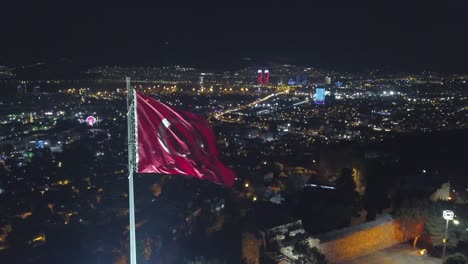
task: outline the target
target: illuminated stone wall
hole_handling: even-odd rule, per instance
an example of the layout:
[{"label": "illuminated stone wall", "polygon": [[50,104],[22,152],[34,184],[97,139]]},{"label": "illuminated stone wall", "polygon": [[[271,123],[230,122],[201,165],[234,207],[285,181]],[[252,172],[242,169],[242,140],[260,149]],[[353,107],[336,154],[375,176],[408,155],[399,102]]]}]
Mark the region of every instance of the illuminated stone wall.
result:
[{"label": "illuminated stone wall", "polygon": [[259,264],[260,262],[260,248],[262,245],[262,240],[255,235],[255,234],[248,232],[244,232],[242,235],[242,260],[247,264]]},{"label": "illuminated stone wall", "polygon": [[324,234],[325,242],[321,243],[320,247],[322,251],[326,256],[330,264],[355,258],[379,250],[390,247],[403,242],[402,239],[402,235],[395,220],[385,216],[385,218],[371,222],[358,226],[343,229],[332,233]]}]

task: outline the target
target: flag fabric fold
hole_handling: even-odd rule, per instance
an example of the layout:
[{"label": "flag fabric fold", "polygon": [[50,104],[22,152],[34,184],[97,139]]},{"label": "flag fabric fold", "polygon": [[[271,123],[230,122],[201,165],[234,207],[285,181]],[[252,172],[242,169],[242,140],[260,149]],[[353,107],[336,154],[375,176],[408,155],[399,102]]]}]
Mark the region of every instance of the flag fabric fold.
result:
[{"label": "flag fabric fold", "polygon": [[201,179],[205,179],[229,187],[233,185],[235,176],[233,171],[220,162],[214,133],[208,122],[202,117],[193,113],[177,110],[139,92],[136,92],[137,114],[137,119],[138,173],[180,174],[191,176]]}]

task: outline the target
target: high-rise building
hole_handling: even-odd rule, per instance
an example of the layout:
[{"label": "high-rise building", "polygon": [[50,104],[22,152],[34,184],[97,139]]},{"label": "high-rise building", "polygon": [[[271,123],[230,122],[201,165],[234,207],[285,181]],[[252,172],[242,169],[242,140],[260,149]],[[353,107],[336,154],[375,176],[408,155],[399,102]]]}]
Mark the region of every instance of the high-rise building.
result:
[{"label": "high-rise building", "polygon": [[325,103],[325,88],[316,88],[316,91],[314,100],[315,104],[317,104],[321,105]]},{"label": "high-rise building", "polygon": [[269,85],[270,83],[270,79],[269,81],[270,77],[270,73],[269,70],[265,70],[264,73],[264,78],[263,82],[265,85]]},{"label": "high-rise building", "polygon": [[20,96],[24,95],[26,93],[24,92],[25,90],[22,85],[18,85],[17,88],[17,95]]},{"label": "high-rise building", "polygon": [[331,78],[327,76],[326,78],[325,76],[325,83],[327,84],[331,84]]},{"label": "high-rise building", "polygon": [[309,85],[308,84],[308,78],[307,73],[304,73],[302,81],[302,84],[305,86]]},{"label": "high-rise building", "polygon": [[257,83],[258,85],[262,85],[263,83],[263,72],[260,68],[257,73],[258,73],[257,76]]}]

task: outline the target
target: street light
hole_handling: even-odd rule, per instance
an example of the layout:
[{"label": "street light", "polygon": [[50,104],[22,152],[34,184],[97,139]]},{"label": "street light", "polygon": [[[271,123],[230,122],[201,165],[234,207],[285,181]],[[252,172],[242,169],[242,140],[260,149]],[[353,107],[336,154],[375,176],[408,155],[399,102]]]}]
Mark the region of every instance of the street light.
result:
[{"label": "street light", "polygon": [[446,250],[446,244],[447,240],[448,230],[449,221],[454,219],[454,212],[450,210],[444,210],[443,213],[443,217],[446,221],[446,225],[445,234],[443,242],[443,247],[442,262],[445,258]]}]

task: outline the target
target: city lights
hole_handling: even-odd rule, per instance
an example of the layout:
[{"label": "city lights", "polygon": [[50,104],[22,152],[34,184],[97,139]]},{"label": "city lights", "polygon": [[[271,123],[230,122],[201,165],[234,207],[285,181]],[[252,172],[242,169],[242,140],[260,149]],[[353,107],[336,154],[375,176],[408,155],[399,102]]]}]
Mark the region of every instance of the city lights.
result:
[{"label": "city lights", "polygon": [[[468,1],[460,1],[448,9],[443,2],[422,6],[412,1],[377,2],[367,7],[345,4],[249,4],[228,8],[206,3],[163,5],[153,2],[143,6],[128,2],[124,8],[107,5],[64,9],[64,5],[17,5],[15,1],[4,1],[0,18],[5,20],[0,43],[0,163],[0,263],[227,263],[379,263],[412,264],[449,262],[449,258],[463,258],[468,243],[466,163],[464,157],[468,143],[468,17],[461,14],[468,9]],[[107,12],[93,12],[102,6]]]}]

